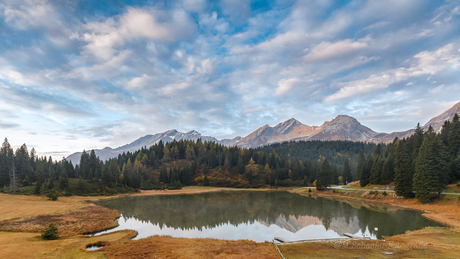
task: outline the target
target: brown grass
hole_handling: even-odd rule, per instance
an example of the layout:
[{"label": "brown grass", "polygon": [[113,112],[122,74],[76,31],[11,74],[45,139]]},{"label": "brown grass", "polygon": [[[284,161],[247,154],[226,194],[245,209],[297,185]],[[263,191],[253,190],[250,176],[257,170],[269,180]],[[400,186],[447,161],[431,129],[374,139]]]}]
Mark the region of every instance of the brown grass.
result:
[{"label": "brown grass", "polygon": [[98,206],[93,205],[69,212],[34,216],[30,217],[10,219],[0,222],[0,231],[25,232],[43,232],[48,225],[53,222],[59,230],[61,236],[69,236],[78,234],[91,233],[99,231],[116,226],[118,224],[113,220],[121,215],[117,211]]},{"label": "brown grass", "polygon": [[[279,248],[285,257],[290,259],[311,258],[333,258],[337,259],[346,258],[460,258],[460,252],[456,250],[448,250],[437,248],[425,243],[385,241],[369,240],[343,239],[338,240],[331,240],[308,242],[293,244],[279,245]],[[390,255],[385,253],[392,253]]]},{"label": "brown grass", "polygon": [[0,221],[20,217],[27,217],[47,214],[60,213],[85,207],[91,205],[85,201],[89,200],[97,200],[106,197],[81,197],[77,196],[65,197],[59,197],[57,201],[51,201],[41,196],[12,195],[6,194],[0,194]]},{"label": "brown grass", "polygon": [[194,239],[163,237],[152,237],[150,238],[133,241],[122,244],[108,246],[103,249],[109,258],[190,258],[194,259],[201,258],[251,258],[278,259],[279,256],[272,243],[258,243],[246,240],[231,241],[211,239]]},{"label": "brown grass", "polygon": [[49,241],[43,241],[38,233],[24,233],[0,232],[0,258],[51,258],[106,258],[103,251],[86,251],[85,247],[90,244],[96,243],[100,241],[117,242],[126,241],[136,234],[135,231],[127,230],[110,233],[96,237],[74,236],[69,238]]}]

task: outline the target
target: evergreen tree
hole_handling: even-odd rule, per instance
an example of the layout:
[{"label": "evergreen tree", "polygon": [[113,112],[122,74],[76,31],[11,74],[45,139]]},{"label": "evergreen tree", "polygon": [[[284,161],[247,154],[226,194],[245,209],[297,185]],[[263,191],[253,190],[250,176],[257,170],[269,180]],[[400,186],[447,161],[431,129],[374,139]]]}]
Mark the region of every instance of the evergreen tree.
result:
[{"label": "evergreen tree", "polygon": [[416,193],[415,195],[418,200],[424,203],[429,202],[434,197],[440,194],[444,186],[441,179],[443,172],[445,169],[445,163],[438,152],[442,151],[442,143],[440,139],[426,136],[420,148],[416,162],[415,171],[413,179],[413,188]]},{"label": "evergreen tree", "polygon": [[360,152],[358,159],[357,164],[356,172],[357,180],[360,180],[361,178],[361,173],[363,169],[365,162],[365,157],[363,152]]},{"label": "evergreen tree", "polygon": [[373,184],[381,184],[383,183],[382,178],[382,173],[385,160],[382,158],[380,157],[376,159],[372,167],[371,172],[370,183]]},{"label": "evergreen tree", "polygon": [[331,173],[331,169],[327,159],[325,159],[322,164],[317,176],[316,185],[316,187],[318,190],[322,190],[327,188],[331,183],[331,177],[332,179]]},{"label": "evergreen tree", "polygon": [[27,175],[24,180],[23,182],[23,186],[29,186],[30,185],[30,181],[28,175]]},{"label": "evergreen tree", "polygon": [[41,188],[45,181],[44,172],[43,168],[44,167],[41,166],[37,167],[36,175],[37,177],[37,181],[34,193],[38,195],[39,193],[40,195]]},{"label": "evergreen tree", "polygon": [[353,181],[352,174],[351,175],[350,159],[346,159],[344,163],[343,170],[343,178],[345,182],[345,184],[349,184],[348,183]]},{"label": "evergreen tree", "polygon": [[81,155],[80,162],[80,176],[83,178],[87,178],[89,174],[90,169],[88,161],[89,160],[89,156],[84,149]]},{"label": "evergreen tree", "polygon": [[382,176],[381,181],[382,179],[382,184],[387,184],[391,183],[394,179],[394,156],[390,153],[386,159],[385,160],[382,171]]},{"label": "evergreen tree", "polygon": [[65,189],[69,187],[69,182],[67,173],[65,169],[63,169],[60,175],[60,189],[64,190],[65,192]]},{"label": "evergreen tree", "polygon": [[369,155],[365,163],[362,168],[360,182],[360,186],[363,187],[364,187],[370,183],[370,179],[372,168],[373,162],[374,164],[373,156]]},{"label": "evergreen tree", "polygon": [[83,191],[85,190],[85,185],[81,176],[79,177],[78,186],[78,190]]},{"label": "evergreen tree", "polygon": [[10,183],[10,172],[12,164],[12,150],[7,138],[5,138],[1,148],[0,151],[0,186],[4,188],[6,188]]},{"label": "evergreen tree", "polygon": [[185,156],[186,154],[186,159],[191,160],[195,159],[195,153],[193,149],[193,148],[190,147],[190,145],[187,145],[186,151]]},{"label": "evergreen tree", "polygon": [[47,188],[49,189],[53,189],[54,187],[54,181],[53,177],[51,177]]},{"label": "evergreen tree", "polygon": [[413,196],[412,189],[413,178],[413,174],[411,171],[411,163],[406,144],[404,140],[400,140],[396,148],[395,159],[395,179],[394,177],[395,185],[395,191],[398,196],[403,196],[408,198]]},{"label": "evergreen tree", "polygon": [[205,186],[209,186],[209,184],[210,184],[208,179],[206,175],[203,180],[203,185]]},{"label": "evergreen tree", "polygon": [[448,137],[448,146],[450,154],[450,156],[455,158],[459,153],[460,147],[460,123],[459,119],[460,119],[458,114],[455,114],[450,125],[450,129]]},{"label": "evergreen tree", "polygon": [[229,171],[230,169],[231,163],[230,165],[230,160],[228,155],[227,153],[225,157],[224,164],[225,170]]},{"label": "evergreen tree", "polygon": [[241,155],[238,157],[238,161],[237,166],[239,174],[242,174],[242,176],[245,172],[245,166],[243,162],[243,158]]}]

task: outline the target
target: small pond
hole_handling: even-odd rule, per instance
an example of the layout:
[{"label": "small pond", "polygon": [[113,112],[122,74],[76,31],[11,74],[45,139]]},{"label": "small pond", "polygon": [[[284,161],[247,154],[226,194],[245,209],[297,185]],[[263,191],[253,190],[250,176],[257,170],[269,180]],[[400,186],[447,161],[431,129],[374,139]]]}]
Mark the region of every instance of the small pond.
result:
[{"label": "small pond", "polygon": [[96,201],[97,205],[119,210],[122,215],[118,220],[119,226],[99,234],[125,229],[132,229],[138,231],[138,236],[134,239],[139,239],[157,235],[165,235],[174,237],[197,238],[212,238],[230,240],[247,239],[259,242],[270,241],[275,237],[280,237],[292,241],[299,240],[333,238],[344,238],[343,233],[349,233],[381,240],[383,236],[390,236],[404,233],[406,231],[441,225],[425,218],[417,211],[396,209],[395,207],[374,207],[355,205],[323,198],[313,198],[287,192],[277,191],[270,192],[262,191],[223,191],[200,194],[176,195],[142,196],[125,197]]}]

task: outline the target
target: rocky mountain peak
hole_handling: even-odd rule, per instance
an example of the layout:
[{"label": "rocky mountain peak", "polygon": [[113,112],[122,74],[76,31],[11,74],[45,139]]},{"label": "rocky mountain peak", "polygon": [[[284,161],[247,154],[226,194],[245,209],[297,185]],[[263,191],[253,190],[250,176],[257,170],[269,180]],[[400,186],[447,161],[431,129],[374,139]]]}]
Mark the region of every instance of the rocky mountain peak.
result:
[{"label": "rocky mountain peak", "polygon": [[440,132],[442,128],[442,126],[446,120],[452,120],[455,114],[456,113],[460,115],[460,102],[441,114],[433,118],[427,123],[423,126],[423,130],[427,130],[431,125],[436,132]]}]

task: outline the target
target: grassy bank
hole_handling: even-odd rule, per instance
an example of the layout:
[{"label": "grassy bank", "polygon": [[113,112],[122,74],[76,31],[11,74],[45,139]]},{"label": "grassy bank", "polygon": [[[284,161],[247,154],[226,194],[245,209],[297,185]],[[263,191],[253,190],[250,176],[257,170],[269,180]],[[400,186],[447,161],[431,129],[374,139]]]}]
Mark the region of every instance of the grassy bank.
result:
[{"label": "grassy bank", "polygon": [[[10,195],[0,194],[0,258],[63,258],[207,258],[211,256],[217,258],[280,258],[272,243],[258,243],[244,240],[234,241],[207,239],[196,239],[156,237],[133,241],[128,238],[136,234],[132,231],[120,231],[96,237],[87,237],[81,234],[114,226],[118,212],[94,205],[87,201],[110,198],[115,196],[83,197],[77,196],[61,197],[56,201],[51,201],[41,196]],[[386,238],[386,242],[371,240],[366,241],[346,239],[332,242],[310,242],[295,244],[279,245],[280,250],[286,258],[352,258],[356,257],[371,258],[460,258],[460,209],[458,200],[447,197],[432,204],[421,204],[414,200],[407,200],[389,195],[369,194],[369,190],[357,191],[315,191],[309,192],[308,188],[288,189],[302,195],[320,196],[347,202],[356,207],[364,206],[375,210],[376,204],[393,205],[406,208],[422,210],[427,217],[449,225],[451,228],[429,228],[405,233],[405,234]],[[191,187],[180,190],[144,191],[131,195],[155,195],[188,194],[226,190],[242,190],[229,188],[203,188]],[[41,240],[40,233],[50,221],[55,221],[62,233],[62,238],[54,241]],[[104,242],[107,246],[100,250],[92,252],[86,251],[85,247],[96,242]],[[258,189],[262,191],[275,189]]]}]

